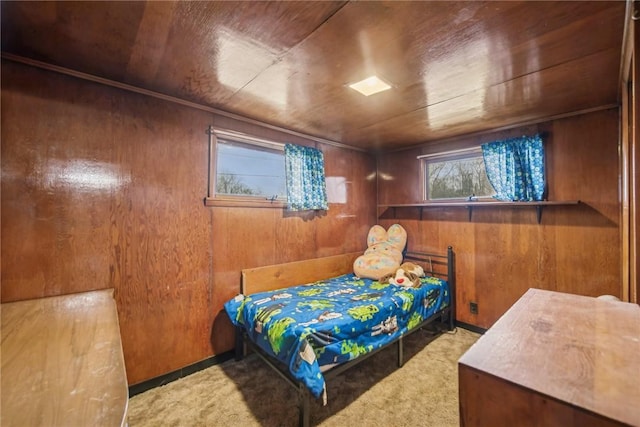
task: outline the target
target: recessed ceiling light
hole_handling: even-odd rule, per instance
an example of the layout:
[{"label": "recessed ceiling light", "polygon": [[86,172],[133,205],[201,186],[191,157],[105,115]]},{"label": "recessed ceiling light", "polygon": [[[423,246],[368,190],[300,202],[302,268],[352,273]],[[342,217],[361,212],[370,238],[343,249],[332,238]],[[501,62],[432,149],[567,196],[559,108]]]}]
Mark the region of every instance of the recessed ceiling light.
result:
[{"label": "recessed ceiling light", "polygon": [[357,91],[366,96],[369,96],[379,92],[387,90],[391,88],[391,86],[376,76],[374,75],[356,83],[350,84],[349,87]]}]

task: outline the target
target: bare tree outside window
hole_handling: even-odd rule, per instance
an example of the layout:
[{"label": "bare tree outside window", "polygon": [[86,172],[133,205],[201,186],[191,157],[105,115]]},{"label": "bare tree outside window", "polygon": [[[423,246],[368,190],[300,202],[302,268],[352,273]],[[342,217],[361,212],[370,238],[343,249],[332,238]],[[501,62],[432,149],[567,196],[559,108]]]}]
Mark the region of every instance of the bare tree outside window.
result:
[{"label": "bare tree outside window", "polygon": [[217,175],[216,186],[216,193],[221,194],[234,194],[251,195],[257,193],[251,188],[242,182],[238,175],[226,172],[222,172]]},{"label": "bare tree outside window", "polygon": [[471,197],[485,198],[493,196],[495,192],[486,175],[483,158],[481,154],[475,153],[466,157],[454,156],[450,156],[453,158],[440,157],[436,160],[425,160],[427,188],[426,194],[428,200],[449,199],[465,199]]},{"label": "bare tree outside window", "polygon": [[216,194],[225,195],[272,197],[277,196],[279,200],[286,200],[284,150],[266,148],[260,145],[252,145],[248,143],[233,141],[217,140]]}]

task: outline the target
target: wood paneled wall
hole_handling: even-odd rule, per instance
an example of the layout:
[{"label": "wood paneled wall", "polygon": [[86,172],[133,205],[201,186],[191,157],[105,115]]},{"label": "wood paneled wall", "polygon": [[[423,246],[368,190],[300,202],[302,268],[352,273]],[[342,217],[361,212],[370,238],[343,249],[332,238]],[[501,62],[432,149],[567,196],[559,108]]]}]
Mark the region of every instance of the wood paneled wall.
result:
[{"label": "wood paneled wall", "polygon": [[375,159],[368,154],[320,144],[325,156],[327,176],[345,178],[346,203],[331,203],[327,214],[291,213],[278,209],[204,207],[203,200],[207,192],[208,140],[205,131],[210,124],[277,140],[310,145],[314,142],[164,101],[5,61],[2,65],[2,193],[1,258],[2,302],[114,287],[129,384],[133,385],[232,349],[232,330],[221,305],[240,290],[240,269],[362,250],[366,245],[366,233],[375,220]]},{"label": "wood paneled wall", "polygon": [[[580,205],[548,207],[543,211],[541,224],[537,224],[535,208],[475,208],[470,222],[466,208],[424,209],[422,221],[418,208],[398,208],[394,219],[390,210],[381,209],[380,223],[387,226],[397,221],[408,230],[408,247],[418,250],[443,250],[451,244],[456,252],[458,297],[457,315],[458,320],[487,329],[530,287],[594,296],[604,294],[621,295],[619,209],[618,109],[612,109],[505,131],[446,141],[449,147],[464,147],[513,136],[542,132],[546,143],[548,195],[549,200],[582,200]],[[379,205],[421,203],[420,163],[415,157],[439,147],[426,147],[386,154],[378,157]],[[469,303],[473,301],[479,303],[478,315],[470,314]]]},{"label": "wood paneled wall", "polygon": [[[540,226],[533,209],[476,209],[470,222],[466,209],[425,210],[421,221],[418,209],[399,209],[395,220],[386,212],[377,220],[375,204],[420,203],[418,154],[443,148],[438,145],[379,155],[377,181],[375,159],[367,154],[322,144],[328,177],[343,178],[347,199],[334,201],[326,214],[294,213],[270,208],[205,207],[202,201],[206,193],[208,148],[206,130],[210,124],[272,139],[310,145],[315,142],[199,110],[9,62],[2,61],[2,178],[1,273],[3,302],[115,287],[129,384],[135,384],[232,349],[232,330],[221,305],[239,291],[240,269],[362,250],[369,227],[377,222],[386,226],[398,221],[408,230],[410,249],[443,250],[451,244],[457,253],[458,319],[486,329],[531,286],[587,295],[620,294],[620,244],[618,186],[618,110],[608,110],[496,133],[447,141],[445,146],[459,148],[509,136],[545,132],[550,200],[581,199],[581,205],[545,208]],[[479,315],[469,314],[469,301],[478,302]]]}]

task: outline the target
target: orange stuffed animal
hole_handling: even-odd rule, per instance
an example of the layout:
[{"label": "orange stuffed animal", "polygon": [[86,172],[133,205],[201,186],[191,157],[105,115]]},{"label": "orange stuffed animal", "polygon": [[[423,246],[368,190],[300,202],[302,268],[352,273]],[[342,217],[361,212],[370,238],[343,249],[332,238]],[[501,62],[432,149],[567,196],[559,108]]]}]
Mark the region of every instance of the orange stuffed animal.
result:
[{"label": "orange stuffed animal", "polygon": [[368,234],[367,241],[368,249],[354,261],[353,267],[355,275],[361,278],[369,278],[377,280],[384,276],[395,272],[399,267],[403,260],[403,256],[402,252],[406,246],[407,234],[403,227],[398,224],[392,224],[387,231],[381,225],[374,225],[370,230]]}]

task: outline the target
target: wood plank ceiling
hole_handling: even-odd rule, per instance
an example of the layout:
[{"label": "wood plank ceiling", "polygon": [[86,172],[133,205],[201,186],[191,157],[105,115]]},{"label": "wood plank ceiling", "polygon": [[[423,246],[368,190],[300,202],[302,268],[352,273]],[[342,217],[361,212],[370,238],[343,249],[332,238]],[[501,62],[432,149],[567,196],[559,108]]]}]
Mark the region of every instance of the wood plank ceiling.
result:
[{"label": "wood plank ceiling", "polygon": [[[371,150],[396,148],[617,104],[625,1],[493,2],[332,2],[328,1],[284,2],[20,2],[2,1],[2,53],[41,61],[183,99],[299,132]],[[375,74],[392,84],[393,89],[364,98],[347,85]]]}]

